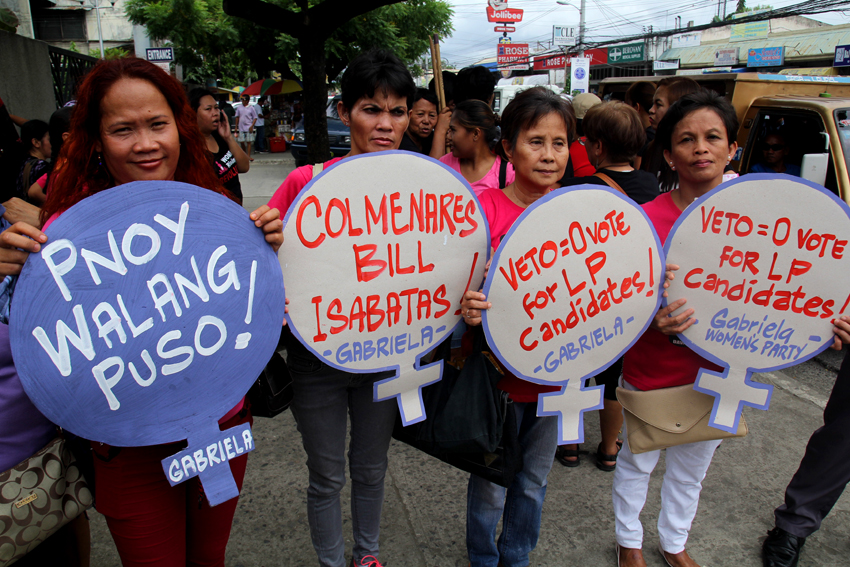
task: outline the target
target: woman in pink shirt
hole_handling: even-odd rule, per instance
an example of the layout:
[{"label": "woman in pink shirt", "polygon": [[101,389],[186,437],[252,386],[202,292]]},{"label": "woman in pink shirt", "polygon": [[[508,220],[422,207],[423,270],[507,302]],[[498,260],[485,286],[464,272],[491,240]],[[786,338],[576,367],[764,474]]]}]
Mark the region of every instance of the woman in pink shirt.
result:
[{"label": "woman in pink shirt", "polygon": [[[507,489],[471,474],[468,487],[467,532],[466,541],[471,567],[521,566],[529,564],[529,554],[537,544],[548,477],[557,443],[557,417],[537,417],[538,394],[559,389],[537,385],[507,373],[497,386],[510,394],[518,426],[518,435],[523,457],[523,467]],[[571,105],[547,89],[536,87],[522,92],[506,107],[502,120],[503,134],[501,150],[515,168],[515,180],[503,189],[491,188],[482,192],[478,200],[490,226],[491,245],[495,248],[516,220],[529,206],[558,186],[569,158],[569,146],[575,135],[575,116]],[[468,290],[462,302],[464,321],[470,325],[481,325],[481,311],[490,307],[483,293]],[[495,537],[500,518],[504,524],[497,542]]]},{"label": "woman in pink shirt", "polygon": [[453,113],[449,129],[449,136],[452,141],[452,152],[440,158],[441,161],[461,174],[471,186],[477,197],[487,188],[503,188],[514,181],[515,176],[513,166],[495,153],[495,148],[501,138],[501,133],[498,117],[485,102],[477,100],[467,100],[457,105]]}]

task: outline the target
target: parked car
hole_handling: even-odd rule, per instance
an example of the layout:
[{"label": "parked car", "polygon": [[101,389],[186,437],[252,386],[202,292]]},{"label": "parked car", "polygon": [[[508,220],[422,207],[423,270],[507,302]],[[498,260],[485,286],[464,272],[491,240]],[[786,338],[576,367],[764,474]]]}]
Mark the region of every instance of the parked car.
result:
[{"label": "parked car", "polygon": [[[326,108],[327,126],[330,149],[333,157],[340,157],[346,155],[351,149],[350,128],[342,123],[337,112],[337,104],[341,98],[337,96],[329,100]],[[291,150],[297,166],[305,165],[308,161],[307,144],[303,123],[296,125],[291,138]]]}]

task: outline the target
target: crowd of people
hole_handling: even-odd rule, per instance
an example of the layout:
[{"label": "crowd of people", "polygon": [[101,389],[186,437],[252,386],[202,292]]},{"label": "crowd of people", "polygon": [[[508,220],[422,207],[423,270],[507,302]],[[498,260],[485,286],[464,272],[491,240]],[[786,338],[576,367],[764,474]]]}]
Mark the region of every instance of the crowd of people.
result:
[{"label": "crowd of people", "polygon": [[[352,156],[402,148],[438,159],[468,181],[480,201],[495,249],[524,210],[555,188],[586,183],[612,187],[642,207],[663,242],[687,205],[721,184],[736,150],[737,117],[728,101],[685,77],[635,83],[623,101],[603,101],[588,92],[571,101],[541,86],[521,91],[498,116],[492,109],[493,75],[479,67],[444,76],[447,106],[441,110],[433,90],[417,89],[407,67],[392,53],[376,49],[352,59],[342,77],[338,115],[351,131],[351,150],[347,156],[297,168],[287,176],[269,202],[249,215],[275,252],[283,242],[282,220],[302,188],[325,168]],[[187,96],[181,84],[156,66],[135,58],[100,61],[80,84],[75,105],[57,110],[48,123],[11,116],[0,100],[0,157],[3,161],[3,232],[0,238],[0,390],[0,471],[7,470],[45,445],[57,430],[29,401],[17,377],[9,343],[8,316],[16,278],[25,262],[47,242],[44,230],[68,208],[94,194],[136,180],[175,180],[194,184],[241,202],[239,174],[248,171],[257,116],[244,98],[236,136],[209,90],[194,89]],[[374,384],[389,373],[351,373],[328,366],[284,329],[287,364],[293,380],[293,411],[307,458],[307,517],[318,564],[327,567],[380,567],[380,531],[389,445],[398,410],[395,400],[373,402]],[[97,510],[104,515],[124,565],[222,565],[238,498],[210,508],[198,478],[171,487],[159,462],[180,449],[180,443],[148,447],[116,447],[92,442]],[[611,473],[617,565],[644,566],[641,514],[660,450],[634,454],[623,440],[625,427],[615,388],[646,391],[693,383],[700,368],[720,369],[672,338],[694,323],[696,312],[681,299],[659,310],[650,326],[623,358],[594,379],[604,386],[604,406],[599,415],[602,440],[595,452],[596,467]],[[513,401],[523,466],[507,489],[471,474],[467,487],[466,550],[472,567],[525,567],[538,541],[549,472],[555,461],[570,468],[581,464],[579,446],[557,446],[557,418],[537,416],[538,395],[557,388],[535,385],[507,373],[498,385]],[[794,566],[801,547],[833,505],[849,478],[833,473],[826,488],[813,489],[811,479],[841,433],[850,363],[844,365],[826,413],[827,427],[818,432],[776,518],[776,526],[765,543],[765,566]],[[687,551],[688,535],[697,510],[702,482],[720,440],[691,443],[667,448],[658,525],[661,553],[669,566],[697,567]],[[20,561],[19,565],[88,565],[88,525],[84,514]],[[477,327],[491,304],[481,291],[470,289],[460,301],[465,328]],[[765,167],[792,174],[785,139],[777,132],[764,141]],[[341,491],[346,481],[346,455],[350,477],[353,550],[346,560]],[[243,400],[219,420],[221,430],[252,421],[250,406]],[[850,323],[844,316],[835,322],[835,348],[850,341]],[[229,462],[237,484],[241,488],[249,458],[246,454]],[[667,266],[667,280],[675,279],[677,266]]]}]

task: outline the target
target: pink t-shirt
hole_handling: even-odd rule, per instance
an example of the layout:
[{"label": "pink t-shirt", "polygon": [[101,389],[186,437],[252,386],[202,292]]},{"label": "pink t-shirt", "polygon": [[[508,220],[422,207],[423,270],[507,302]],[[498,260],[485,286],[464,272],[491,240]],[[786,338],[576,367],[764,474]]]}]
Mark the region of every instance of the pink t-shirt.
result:
[{"label": "pink t-shirt", "polygon": [[[289,174],[268,202],[268,207],[279,209],[281,220],[285,217],[287,211],[303,187],[313,179],[313,165],[306,165],[297,168]],[[343,159],[343,157],[335,158],[323,163],[325,169]]]},{"label": "pink t-shirt", "polygon": [[[500,189],[499,177],[501,162],[501,158],[497,155],[494,164],[484,177],[470,184],[476,196],[479,196],[484,190],[492,188]],[[460,159],[455,157],[452,153],[448,153],[438,160],[447,165],[459,173],[461,173]],[[515,173],[512,164],[508,163],[506,171],[506,186],[514,181],[515,177]]]},{"label": "pink t-shirt", "polygon": [[[495,249],[509,230],[518,217],[526,210],[517,205],[507,197],[501,189],[490,188],[485,190],[478,196],[482,211],[490,226],[491,247]],[[557,391],[559,387],[542,386],[519,378],[508,372],[498,384],[498,388],[510,394],[511,399],[518,402],[537,402],[539,393]]]},{"label": "pink t-shirt", "polygon": [[[624,356],[623,376],[626,381],[640,390],[651,390],[695,383],[699,368],[721,371],[720,367],[704,358],[686,346],[675,336],[668,336],[650,327]],[[672,199],[672,192],[662,194],[652,201],[642,206],[653,225],[661,241],[665,242],[681,212]]]}]

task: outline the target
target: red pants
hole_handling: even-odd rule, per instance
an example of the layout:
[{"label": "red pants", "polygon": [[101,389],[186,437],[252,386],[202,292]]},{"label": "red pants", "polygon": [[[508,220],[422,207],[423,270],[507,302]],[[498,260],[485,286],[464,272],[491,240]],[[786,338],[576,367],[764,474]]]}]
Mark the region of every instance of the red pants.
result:
[{"label": "red pants", "polygon": [[[146,566],[169,567],[223,567],[226,548],[238,497],[211,508],[204,495],[202,485],[197,477],[172,487],[167,480],[161,464],[162,460],[182,450],[186,443],[141,447],[123,448],[108,463],[97,456],[107,456],[108,446],[95,443],[94,448],[96,503],[97,510],[105,516],[124,567]],[[247,465],[247,454],[228,462],[237,485],[241,489]],[[222,430],[247,422],[253,422],[247,409],[220,426]]]}]

